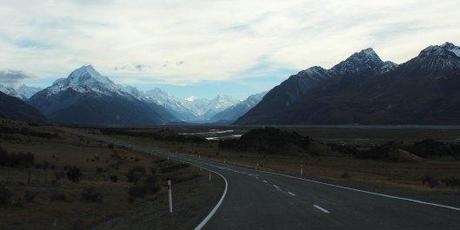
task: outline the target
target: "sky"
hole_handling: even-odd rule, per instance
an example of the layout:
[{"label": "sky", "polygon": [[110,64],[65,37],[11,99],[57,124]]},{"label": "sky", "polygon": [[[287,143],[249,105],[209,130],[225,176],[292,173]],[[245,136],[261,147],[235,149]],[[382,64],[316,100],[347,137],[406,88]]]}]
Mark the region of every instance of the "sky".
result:
[{"label": "sky", "polygon": [[425,47],[449,41],[460,45],[460,8],[457,0],[388,0],[384,1],[332,0],[313,1],[305,0],[70,0],[0,0],[0,69],[22,71],[28,75],[17,80],[33,86],[48,87],[55,79],[68,76],[71,71],[83,65],[91,64],[102,74],[121,84],[135,86],[143,90],[159,87],[173,95],[181,97],[189,96],[212,97],[218,94],[227,94],[240,98],[269,89],[301,70],[317,65],[329,68],[352,54],[372,46],[382,59],[402,63],[415,56]]}]

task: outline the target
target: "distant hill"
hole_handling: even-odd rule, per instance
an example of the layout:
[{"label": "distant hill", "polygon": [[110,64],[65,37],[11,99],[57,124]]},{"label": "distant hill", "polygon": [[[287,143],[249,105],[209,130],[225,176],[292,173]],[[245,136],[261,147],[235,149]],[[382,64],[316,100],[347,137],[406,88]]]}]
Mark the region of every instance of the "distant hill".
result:
[{"label": "distant hill", "polygon": [[7,95],[1,92],[0,93],[0,118],[4,118],[27,121],[28,122],[45,122],[46,118],[36,109],[29,105],[23,101],[15,97]]},{"label": "distant hill", "polygon": [[[439,46],[431,46],[425,49],[416,57],[401,65],[397,65],[391,62],[383,62],[372,49],[367,49],[354,54],[349,58],[328,70],[317,67],[313,67],[315,79],[321,79],[311,83],[312,75],[304,72],[313,72],[311,68],[292,77],[270,91],[261,102],[242,117],[236,121],[236,124],[382,124],[460,124],[460,52],[460,48],[450,43],[446,43]],[[293,84],[293,78],[302,83]],[[300,84],[308,81],[308,84]]]}]

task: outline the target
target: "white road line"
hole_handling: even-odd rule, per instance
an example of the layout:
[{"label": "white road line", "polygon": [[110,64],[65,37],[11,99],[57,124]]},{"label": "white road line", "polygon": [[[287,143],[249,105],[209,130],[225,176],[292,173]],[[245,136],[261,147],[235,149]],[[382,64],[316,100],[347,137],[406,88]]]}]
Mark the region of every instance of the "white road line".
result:
[{"label": "white road line", "polygon": [[201,222],[196,228],[195,226],[195,230],[201,230],[207,223],[212,217],[216,212],[222,203],[227,193],[228,186],[228,182],[226,178],[221,174],[212,170],[207,169],[210,171],[215,173],[221,177],[224,180],[225,184],[225,188],[223,194],[220,199],[216,205],[206,217]]},{"label": "white road line", "polygon": [[263,180],[263,183],[268,183],[268,181],[267,180]]},{"label": "white road line", "polygon": [[287,193],[290,194],[292,196],[296,196],[294,193],[290,192]]},{"label": "white road line", "polygon": [[314,207],[325,213],[329,214],[331,212],[317,205],[313,205],[313,207]]},{"label": "white road line", "polygon": [[460,211],[460,208],[452,206],[434,203],[408,198],[389,195],[383,193],[373,192],[362,190],[350,187],[342,186],[323,182],[304,178],[301,178],[284,174],[260,170],[257,171],[262,172],[274,175],[282,176],[286,177],[305,181],[309,182],[328,186],[346,190],[363,193],[376,196],[405,201],[424,205],[431,206],[448,209],[458,211]]},{"label": "white road line", "polygon": [[280,186],[274,185],[272,186],[274,187],[279,191],[280,191],[282,190],[278,187]]}]

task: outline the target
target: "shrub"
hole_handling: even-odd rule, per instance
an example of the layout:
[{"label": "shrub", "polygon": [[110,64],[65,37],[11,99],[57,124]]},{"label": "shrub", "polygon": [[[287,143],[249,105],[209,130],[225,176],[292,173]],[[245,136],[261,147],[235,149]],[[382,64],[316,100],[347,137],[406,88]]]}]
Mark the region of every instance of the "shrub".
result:
[{"label": "shrub", "polygon": [[422,179],[422,183],[427,186],[431,188],[433,188],[439,186],[440,182],[435,178],[430,176],[426,176]]},{"label": "shrub", "polygon": [[137,198],[143,198],[148,194],[153,194],[160,190],[160,185],[158,177],[157,177],[153,175],[144,178],[135,185],[131,187],[130,187],[128,192],[130,197],[130,201],[133,201]]},{"label": "shrub", "polygon": [[108,148],[112,150],[114,149],[114,145],[112,144],[108,144]]},{"label": "shrub", "polygon": [[341,176],[341,178],[346,179],[351,177],[349,173],[348,172],[344,172]]},{"label": "shrub", "polygon": [[71,181],[75,183],[77,183],[79,182],[82,175],[80,169],[74,166],[75,167],[70,167],[67,172],[67,178]]},{"label": "shrub", "polygon": [[117,182],[118,181],[118,177],[116,175],[112,175],[111,174],[110,179],[112,182]]},{"label": "shrub", "polygon": [[441,179],[441,182],[447,186],[450,187],[456,187],[460,186],[460,178],[452,177],[447,178]]},{"label": "shrub", "polygon": [[11,200],[12,195],[13,196],[12,192],[3,185],[0,185],[0,206],[2,206],[10,204]]},{"label": "shrub", "polygon": [[50,194],[49,198],[51,202],[58,201],[67,201],[67,196],[63,193],[54,192]]},{"label": "shrub", "polygon": [[27,190],[24,193],[24,198],[26,202],[33,202],[38,195],[39,195],[39,192]]},{"label": "shrub", "polygon": [[127,174],[128,182],[136,183],[145,175],[146,171],[144,167],[139,166],[134,168],[133,168],[128,171],[128,176]]},{"label": "shrub", "polygon": [[103,195],[102,194],[102,193],[96,191],[94,188],[90,187],[83,189],[83,190],[81,194],[82,200],[92,202],[102,202]]},{"label": "shrub", "polygon": [[143,198],[145,195],[145,191],[141,186],[135,185],[130,187],[128,192],[130,197],[130,201],[132,202],[137,198]]},{"label": "shrub", "polygon": [[0,166],[15,167],[30,167],[34,165],[34,155],[30,153],[16,153],[18,154],[9,153],[4,149],[0,146]]}]

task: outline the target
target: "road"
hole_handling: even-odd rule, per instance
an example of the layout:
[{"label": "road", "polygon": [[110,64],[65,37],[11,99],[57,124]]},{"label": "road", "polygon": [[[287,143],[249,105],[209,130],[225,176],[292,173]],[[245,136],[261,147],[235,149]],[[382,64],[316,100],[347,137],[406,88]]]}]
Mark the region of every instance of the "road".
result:
[{"label": "road", "polygon": [[217,172],[226,178],[228,185],[226,196],[213,217],[204,225],[204,229],[354,229],[402,229],[406,230],[411,229],[460,229],[460,209],[454,207],[431,204],[420,203],[416,200],[407,200],[403,198],[374,193],[321,183],[256,170],[182,155],[168,156],[172,158],[188,162]]},{"label": "road", "polygon": [[171,159],[190,163],[196,166],[211,170],[223,176],[227,182],[227,188],[221,204],[215,207],[215,213],[211,213],[202,223],[205,229],[217,229],[221,230],[234,229],[268,230],[273,229],[331,229],[396,230],[400,229],[409,230],[422,230],[429,229],[460,230],[460,208],[440,204],[426,203],[419,200],[369,192],[295,177],[256,170],[229,164],[212,161],[208,159],[195,157],[179,154],[171,154],[158,149],[150,149],[104,138],[97,138],[119,145]]}]

